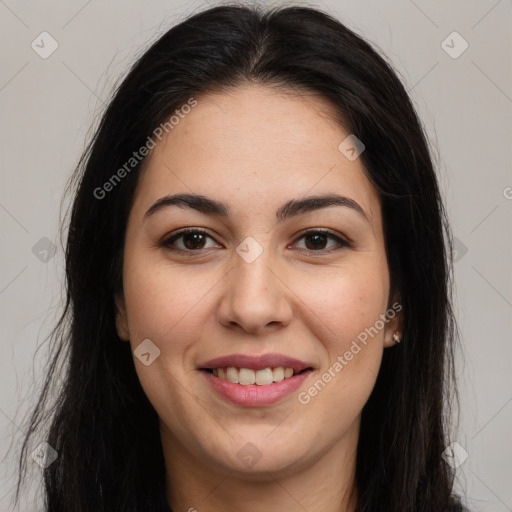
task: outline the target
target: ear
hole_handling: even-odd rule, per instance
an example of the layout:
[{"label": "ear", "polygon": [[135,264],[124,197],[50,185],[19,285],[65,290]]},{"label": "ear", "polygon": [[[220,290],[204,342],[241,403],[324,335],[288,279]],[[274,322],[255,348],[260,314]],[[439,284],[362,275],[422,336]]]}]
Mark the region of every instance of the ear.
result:
[{"label": "ear", "polygon": [[389,303],[388,308],[385,313],[387,320],[384,333],[384,347],[387,348],[397,345],[393,338],[393,334],[397,332],[397,336],[401,339],[403,335],[403,327],[404,323],[403,318],[403,306],[402,306],[399,294],[394,294],[392,299]]},{"label": "ear", "polygon": [[121,292],[121,294],[115,296],[116,315],[115,319],[116,323],[116,328],[119,338],[124,341],[129,341],[130,338],[129,333],[127,317],[126,308],[124,297]]}]

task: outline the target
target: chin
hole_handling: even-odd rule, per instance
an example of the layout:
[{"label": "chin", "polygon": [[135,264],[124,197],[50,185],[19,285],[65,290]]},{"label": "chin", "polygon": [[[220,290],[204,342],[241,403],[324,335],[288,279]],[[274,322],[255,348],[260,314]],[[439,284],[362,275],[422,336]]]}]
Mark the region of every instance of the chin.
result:
[{"label": "chin", "polygon": [[222,450],[217,450],[213,457],[216,463],[221,465],[228,471],[234,475],[247,480],[260,481],[269,480],[269,474],[284,476],[307,468],[311,463],[309,454],[299,449],[302,445],[298,440],[291,446],[285,447],[280,439],[276,439],[274,444],[263,436],[259,437],[254,436],[254,441],[238,441],[227,447],[222,458]]}]

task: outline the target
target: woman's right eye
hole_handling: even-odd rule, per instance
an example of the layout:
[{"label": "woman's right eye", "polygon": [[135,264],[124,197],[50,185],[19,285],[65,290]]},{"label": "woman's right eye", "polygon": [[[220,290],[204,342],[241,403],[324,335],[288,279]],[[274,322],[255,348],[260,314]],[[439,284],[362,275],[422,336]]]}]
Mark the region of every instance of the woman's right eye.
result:
[{"label": "woman's right eye", "polygon": [[206,247],[207,239],[213,240],[213,238],[205,231],[194,229],[184,229],[163,240],[161,246],[173,250],[177,250],[185,252],[196,252],[202,249],[206,249],[214,247],[219,245],[217,245]]}]

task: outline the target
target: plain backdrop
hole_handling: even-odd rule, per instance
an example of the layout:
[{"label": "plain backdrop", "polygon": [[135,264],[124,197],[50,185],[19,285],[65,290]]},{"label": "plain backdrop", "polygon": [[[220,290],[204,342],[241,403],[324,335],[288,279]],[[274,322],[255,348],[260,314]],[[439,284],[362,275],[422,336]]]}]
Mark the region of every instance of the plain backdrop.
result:
[{"label": "plain backdrop", "polygon": [[[457,468],[459,485],[473,511],[498,512],[512,511],[512,369],[512,157],[512,79],[511,68],[512,0],[457,0],[447,1],[395,0],[335,0],[300,4],[325,8],[387,55],[409,91],[430,138],[442,188],[456,240],[456,311],[462,335],[462,348],[457,357],[461,403],[461,428],[454,441],[467,453],[467,459]],[[59,238],[60,201],[66,183],[117,79],[148,45],[174,24],[216,2],[117,0],[107,2],[87,0],[31,2],[24,0],[0,0],[0,110],[1,114],[0,151],[0,317],[1,321],[0,360],[0,512],[12,510],[11,496],[26,409],[35,401],[44,371],[45,345],[36,352],[57,318],[62,303],[63,253]],[[30,503],[30,493],[25,496],[21,511],[43,511],[41,497]],[[41,469],[30,459],[35,497]],[[273,7],[290,2],[272,2]]]}]

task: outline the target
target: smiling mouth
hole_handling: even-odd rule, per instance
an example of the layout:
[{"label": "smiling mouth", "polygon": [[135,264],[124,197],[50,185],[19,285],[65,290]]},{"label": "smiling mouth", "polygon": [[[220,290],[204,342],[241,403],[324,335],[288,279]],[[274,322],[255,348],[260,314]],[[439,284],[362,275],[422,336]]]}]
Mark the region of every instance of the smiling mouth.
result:
[{"label": "smiling mouth", "polygon": [[202,368],[202,370],[207,372],[218,378],[229,382],[233,384],[238,384],[244,386],[253,385],[262,386],[266,386],[289,379],[301,374],[314,370],[310,367],[297,371],[292,368],[286,367],[268,367],[256,370],[248,368],[226,367],[220,367],[218,368]]}]

